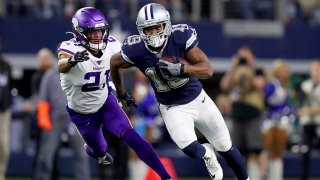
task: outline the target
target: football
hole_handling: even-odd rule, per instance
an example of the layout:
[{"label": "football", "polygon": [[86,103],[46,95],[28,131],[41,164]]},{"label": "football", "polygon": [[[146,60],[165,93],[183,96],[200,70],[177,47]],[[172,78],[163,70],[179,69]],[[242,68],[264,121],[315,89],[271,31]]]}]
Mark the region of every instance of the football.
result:
[{"label": "football", "polygon": [[161,60],[162,60],[173,63],[175,60],[179,60],[182,64],[188,64],[190,63],[186,60],[180,57],[174,56],[164,56],[166,57],[162,57]]}]

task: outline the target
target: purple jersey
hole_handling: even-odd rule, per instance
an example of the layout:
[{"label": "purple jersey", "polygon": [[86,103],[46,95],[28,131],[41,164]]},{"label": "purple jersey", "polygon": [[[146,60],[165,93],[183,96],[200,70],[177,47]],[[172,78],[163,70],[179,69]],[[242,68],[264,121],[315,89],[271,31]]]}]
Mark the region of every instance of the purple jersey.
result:
[{"label": "purple jersey", "polygon": [[185,58],[185,53],[194,47],[198,44],[197,35],[195,29],[188,25],[184,24],[172,25],[172,33],[169,37],[164,47],[160,53],[154,52],[147,48],[144,43],[141,37],[136,35],[130,36],[125,40],[123,44],[121,53],[123,58],[129,63],[138,68],[148,77],[154,90],[157,99],[159,103],[167,105],[185,104],[190,102],[196,98],[200,93],[202,89],[202,85],[197,77],[192,76],[188,78],[178,78],[174,77],[168,78],[161,73],[157,65],[160,58],[167,56],[175,56]]}]

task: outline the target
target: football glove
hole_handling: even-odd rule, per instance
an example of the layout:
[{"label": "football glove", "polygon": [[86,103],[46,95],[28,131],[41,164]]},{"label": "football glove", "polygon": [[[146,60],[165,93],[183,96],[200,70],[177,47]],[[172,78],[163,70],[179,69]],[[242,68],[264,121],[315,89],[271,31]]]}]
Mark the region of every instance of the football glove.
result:
[{"label": "football glove", "polygon": [[121,103],[127,105],[125,106],[131,107],[129,106],[137,107],[137,103],[136,105],[135,100],[129,93],[125,92],[126,93],[122,96],[118,95],[118,97]]},{"label": "football glove", "polygon": [[184,64],[180,63],[181,62],[177,59],[175,59],[172,63],[167,61],[162,60],[160,59],[158,63],[159,68],[162,73],[170,77],[171,76],[179,76],[183,74],[184,74]]},{"label": "football glove", "polygon": [[89,55],[87,51],[88,50],[84,50],[84,51],[77,52],[74,54],[75,55],[69,58],[67,63],[72,67],[74,67],[77,63],[89,60]]}]

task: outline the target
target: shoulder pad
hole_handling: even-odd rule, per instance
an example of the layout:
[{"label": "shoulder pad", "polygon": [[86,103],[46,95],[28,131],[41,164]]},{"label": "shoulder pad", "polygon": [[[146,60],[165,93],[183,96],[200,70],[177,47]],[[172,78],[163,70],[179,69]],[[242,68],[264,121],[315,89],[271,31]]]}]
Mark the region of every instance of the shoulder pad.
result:
[{"label": "shoulder pad", "polygon": [[137,46],[141,45],[142,42],[142,44],[144,43],[142,39],[139,35],[132,35],[134,36],[130,36],[125,39],[122,45],[122,52],[123,50],[125,54],[129,53],[129,54],[133,53],[134,53],[134,55],[137,50]]},{"label": "shoulder pad", "polygon": [[116,52],[120,51],[121,47],[121,42],[117,40],[114,36],[109,36],[108,39],[107,47],[108,47],[112,49],[113,49],[114,52]]},{"label": "shoulder pad", "polygon": [[139,35],[134,35],[127,37],[124,41],[121,48],[121,53],[124,59],[130,63],[133,64],[133,63],[131,60],[131,58],[140,56],[142,52],[142,54],[145,52],[144,43],[142,39]]},{"label": "shoulder pad", "polygon": [[177,43],[182,45],[183,44],[186,50],[188,50],[197,45],[198,43],[197,35],[196,31],[192,26],[185,24],[175,24],[177,25],[172,25],[172,35]]},{"label": "shoulder pad", "polygon": [[82,45],[78,42],[74,40],[76,39],[71,39],[67,41],[63,41],[60,45],[58,49],[58,53],[60,54],[61,53],[59,52],[68,54],[70,55],[74,55],[75,53],[76,52],[80,50],[78,49],[82,47]]}]

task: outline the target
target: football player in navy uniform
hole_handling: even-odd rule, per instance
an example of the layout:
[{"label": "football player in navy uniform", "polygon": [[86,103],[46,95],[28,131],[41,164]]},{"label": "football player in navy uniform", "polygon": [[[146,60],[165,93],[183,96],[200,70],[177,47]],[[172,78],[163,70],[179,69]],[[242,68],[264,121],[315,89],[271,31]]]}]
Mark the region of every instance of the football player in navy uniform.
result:
[{"label": "football player in navy uniform", "polygon": [[[202,88],[202,85],[198,78],[210,78],[213,74],[213,70],[206,55],[198,46],[197,34],[194,28],[186,24],[171,25],[170,14],[162,5],[154,3],[150,3],[141,8],[138,14],[136,23],[140,35],[129,36],[124,42],[120,52],[113,55],[111,59],[111,75],[115,85],[119,98],[126,100],[126,105],[130,106],[135,104],[132,97],[124,89],[121,70],[135,66],[148,77],[154,90],[156,98],[159,103],[159,109],[171,137],[180,149],[188,156],[194,158],[203,158],[211,178],[219,180],[223,178],[223,172],[213,150],[216,149],[224,158],[236,175],[239,180],[245,180],[249,179],[245,166],[244,159],[236,147],[232,145],[230,135],[223,118],[221,114],[214,103]],[[201,144],[197,141],[197,137],[194,128],[196,128],[205,136],[209,143]],[[163,60],[169,56],[173,56],[185,59],[189,63],[183,63],[176,58],[171,62]]]},{"label": "football player in navy uniform", "polygon": [[61,86],[67,96],[68,103],[67,108],[71,120],[76,126],[85,143],[85,151],[92,157],[98,160],[99,164],[111,164],[113,160],[108,153],[108,146],[102,132],[102,128],[108,131],[121,139],[125,142],[136,152],[138,157],[148,165],[163,179],[170,179],[170,176],[165,169],[151,145],[146,141],[134,130],[130,123],[128,118],[122,109],[121,109],[115,96],[111,93],[112,89],[109,81],[110,59],[113,54],[120,51],[121,43],[111,36],[109,36],[109,26],[103,14],[97,9],[90,7],[86,7],[78,10],[75,14],[72,19],[74,38],[67,41],[62,42],[58,50],[59,54],[58,69],[60,73]]}]

